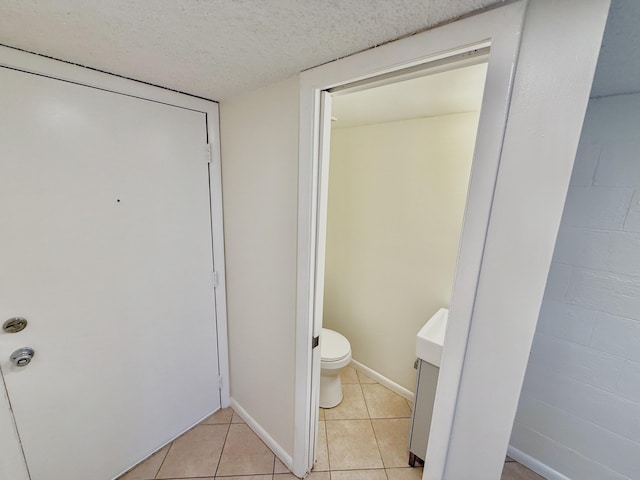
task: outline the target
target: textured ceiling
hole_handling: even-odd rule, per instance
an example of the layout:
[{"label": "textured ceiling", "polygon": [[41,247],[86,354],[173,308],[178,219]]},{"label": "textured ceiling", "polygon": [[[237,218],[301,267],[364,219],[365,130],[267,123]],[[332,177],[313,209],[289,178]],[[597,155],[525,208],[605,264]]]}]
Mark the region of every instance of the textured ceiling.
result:
[{"label": "textured ceiling", "polygon": [[[286,78],[308,68],[355,53],[501,2],[502,0],[109,0],[0,0],[0,43],[207,98],[218,100]],[[599,96],[640,91],[640,0],[613,0],[595,80],[592,95]]]},{"label": "textured ceiling", "polygon": [[211,99],[219,100],[288,77],[308,68],[381,44],[500,2],[500,0],[146,0],[0,0],[0,43]]}]

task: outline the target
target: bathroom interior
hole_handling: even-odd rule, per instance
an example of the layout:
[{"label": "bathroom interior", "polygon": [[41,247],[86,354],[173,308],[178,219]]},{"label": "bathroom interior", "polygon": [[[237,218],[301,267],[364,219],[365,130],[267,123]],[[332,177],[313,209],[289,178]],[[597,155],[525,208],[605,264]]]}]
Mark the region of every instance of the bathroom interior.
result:
[{"label": "bathroom interior", "polygon": [[[640,479],[638,456],[640,381],[638,307],[638,243],[640,200],[638,193],[638,127],[640,103],[636,76],[615,74],[622,68],[632,68],[628,58],[636,58],[638,6],[618,1],[611,10],[591,93],[556,244],[502,477],[532,479]],[[367,382],[375,380],[406,399],[411,399],[416,385],[417,334],[430,317],[449,302],[467,184],[470,163],[483,79],[481,75],[476,84],[477,108],[366,121],[383,108],[383,96],[360,104],[360,118],[350,121],[350,98],[411,85],[411,81],[333,98],[333,122],[331,149],[323,327],[340,332],[350,343],[352,360],[343,377],[344,401],[353,402],[353,366],[366,409],[370,407]],[[455,145],[461,155],[459,163],[442,152],[467,127],[465,141]],[[409,420],[395,422],[406,445],[409,441]],[[413,107],[434,91],[425,88],[411,100]],[[320,414],[328,427],[332,410],[341,409],[341,404]],[[405,103],[397,96],[389,102],[400,109]],[[444,169],[457,164],[456,173]],[[404,448],[404,462],[412,454]],[[429,123],[433,130],[418,130]]]},{"label": "bathroom interior", "polygon": [[[371,417],[374,431],[391,428],[402,442],[406,457],[392,460],[417,467],[424,461],[441,351],[455,272],[486,72],[486,60],[481,57],[461,65],[453,65],[434,71],[419,72],[379,85],[332,93],[330,149],[321,347],[320,420],[326,420],[319,433],[322,437],[332,421]],[[416,390],[420,392],[416,401],[416,413],[428,417],[419,421],[422,431],[414,432],[410,420]],[[375,424],[384,418],[391,422],[387,425]],[[410,452],[405,449],[411,431]],[[381,452],[386,465],[391,461]],[[417,387],[417,371],[421,379]]]}]

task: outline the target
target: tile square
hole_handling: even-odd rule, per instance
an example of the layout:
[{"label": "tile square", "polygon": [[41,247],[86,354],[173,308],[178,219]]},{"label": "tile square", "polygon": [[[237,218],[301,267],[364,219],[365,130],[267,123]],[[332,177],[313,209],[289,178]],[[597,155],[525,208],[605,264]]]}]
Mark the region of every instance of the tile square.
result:
[{"label": "tile square", "polygon": [[156,478],[161,479],[167,479],[191,477],[204,477],[216,475],[215,474],[229,426],[225,425],[198,425],[173,442]]},{"label": "tile square", "polygon": [[409,400],[406,399],[407,404],[411,412],[413,412],[413,401]]},{"label": "tile square", "polygon": [[323,408],[319,408],[319,413],[318,417],[319,421],[324,421],[326,419],[325,416],[325,409]]},{"label": "tile square", "polygon": [[274,472],[275,473],[290,473],[289,469],[288,469],[280,459],[276,457],[275,459]]},{"label": "tile square", "polygon": [[342,368],[340,372],[341,380],[342,384],[355,384],[359,383],[358,375],[355,369],[352,366],[348,365],[346,367]]},{"label": "tile square", "polygon": [[364,384],[376,384],[377,382],[362,372],[358,370],[357,369],[357,374],[359,382],[359,383]]},{"label": "tile square", "polygon": [[360,384],[342,384],[343,400],[338,406],[324,410],[325,420],[358,419],[368,419],[369,416]]},{"label": "tile square", "polygon": [[331,471],[331,480],[387,480],[387,477],[383,469],[371,469],[369,470],[359,470],[337,471]]},{"label": "tile square", "polygon": [[[311,472],[306,478],[305,480],[331,480],[330,472]],[[294,480],[299,480],[297,477],[290,473],[285,474],[274,474],[273,479],[276,480],[285,480],[289,479]],[[268,478],[260,477],[264,480],[268,480]],[[227,480],[226,478],[223,480]]]},{"label": "tile square", "polygon": [[311,472],[310,474],[307,478],[310,480],[331,480],[331,476],[330,472]]},{"label": "tile square", "polygon": [[423,467],[418,467],[414,468],[408,467],[410,468],[392,468],[386,470],[388,480],[422,480],[423,472]]},{"label": "tile square", "polygon": [[331,476],[330,472],[311,472],[310,474],[307,478],[310,480],[331,480]]},{"label": "tile square", "polygon": [[326,422],[318,422],[318,444],[316,450],[316,461],[312,471],[329,471],[329,463],[327,441],[326,426]]},{"label": "tile square", "polygon": [[411,420],[408,418],[400,418],[396,419],[372,419],[372,423],[378,444],[380,452],[385,468],[398,467],[406,467],[408,464],[409,454],[408,447],[409,433]]},{"label": "tile square", "polygon": [[229,406],[228,408],[222,409],[216,412],[205,419],[201,423],[202,425],[211,424],[229,424],[231,421],[233,414],[234,416],[234,412]]},{"label": "tile square", "polygon": [[118,480],[146,480],[155,479],[156,476],[169,450],[171,445],[167,445],[157,452],[152,455],[144,461],[139,464],[131,470],[119,478]]},{"label": "tile square", "polygon": [[371,418],[387,418],[410,417],[411,411],[405,399],[380,384],[361,384],[362,389],[367,407]]},{"label": "tile square", "polygon": [[[270,475],[251,475],[247,476],[241,476],[219,477],[215,477],[218,478],[222,478],[225,480],[272,480],[273,477]],[[197,480],[202,480],[198,478]]]},{"label": "tile square", "polygon": [[363,469],[382,468],[383,464],[378,449],[373,429],[370,420],[343,420],[341,421],[326,422],[329,463],[331,470],[342,470]]},{"label": "tile square", "polygon": [[237,412],[234,412],[232,417],[231,419],[231,423],[236,424],[246,424],[246,422],[239,416]]},{"label": "tile square", "polygon": [[231,424],[220,460],[216,476],[233,476],[267,474],[272,474],[274,466],[275,456],[249,427],[245,424]]}]

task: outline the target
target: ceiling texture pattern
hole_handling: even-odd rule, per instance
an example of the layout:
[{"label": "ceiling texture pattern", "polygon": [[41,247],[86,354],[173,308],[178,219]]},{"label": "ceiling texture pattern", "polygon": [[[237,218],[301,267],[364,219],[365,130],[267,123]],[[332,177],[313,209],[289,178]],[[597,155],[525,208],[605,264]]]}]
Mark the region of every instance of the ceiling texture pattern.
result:
[{"label": "ceiling texture pattern", "polygon": [[[471,13],[500,4],[503,0],[72,0],[0,0],[0,44],[25,50],[218,101],[289,77],[303,70],[406,36]],[[601,96],[640,91],[640,0],[614,0],[606,31],[592,95]]]},{"label": "ceiling texture pattern", "polygon": [[376,46],[501,2],[500,0],[149,0],[0,0],[0,44],[6,45],[215,100],[220,100],[291,76],[303,70]]}]

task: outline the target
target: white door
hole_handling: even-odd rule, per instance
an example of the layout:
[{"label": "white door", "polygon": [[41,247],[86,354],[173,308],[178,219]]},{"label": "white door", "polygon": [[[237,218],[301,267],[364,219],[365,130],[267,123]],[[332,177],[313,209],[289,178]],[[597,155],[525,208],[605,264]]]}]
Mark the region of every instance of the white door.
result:
[{"label": "white door", "polygon": [[[332,95],[327,91],[321,91],[320,96],[320,147],[318,157],[319,161],[318,170],[321,180],[318,186],[316,205],[317,225],[316,239],[315,292],[313,302],[314,313],[313,318],[313,338],[320,338],[322,327],[324,291],[326,240],[329,172],[330,162]],[[321,359],[320,348],[313,348],[312,353],[312,362],[313,367],[311,389],[311,430],[310,437],[311,451],[309,469],[313,468],[316,460],[318,441],[319,384],[321,365]]]},{"label": "white door", "polygon": [[[206,147],[206,117],[204,113],[0,67],[0,323],[16,315],[29,320],[26,329],[18,333],[0,333],[0,366],[32,480],[107,480],[115,477],[220,406],[212,259],[211,225]],[[8,358],[14,350],[27,346],[36,350],[31,364],[18,368]]]}]

